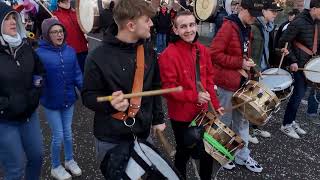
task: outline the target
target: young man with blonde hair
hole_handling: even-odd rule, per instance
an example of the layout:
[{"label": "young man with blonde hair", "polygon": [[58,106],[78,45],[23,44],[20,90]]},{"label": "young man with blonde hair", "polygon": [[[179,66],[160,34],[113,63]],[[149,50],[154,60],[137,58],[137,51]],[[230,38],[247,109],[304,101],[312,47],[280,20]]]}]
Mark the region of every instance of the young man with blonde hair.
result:
[{"label": "young man with blonde hair", "polygon": [[[113,11],[114,15],[115,24],[111,25],[104,37],[103,43],[89,54],[85,68],[84,79],[84,85],[82,95],[84,105],[95,112],[94,121],[94,135],[96,139],[97,160],[101,162],[107,153],[112,153],[112,149],[126,142],[133,142],[134,138],[133,134],[140,139],[147,139],[150,134],[150,129],[163,131],[165,127],[162,109],[161,96],[147,97],[141,97],[141,105],[133,104],[138,110],[133,119],[130,115],[129,100],[124,98],[124,93],[131,93],[133,89],[134,79],[138,60],[137,53],[138,47],[144,46],[144,64],[143,91],[155,89],[160,89],[160,78],[156,56],[150,44],[147,44],[146,39],[150,38],[150,28],[153,24],[150,18],[156,14],[149,4],[143,0],[119,0]],[[112,93],[112,102],[97,102],[97,97],[111,95]],[[130,128],[125,123],[134,125]],[[119,163],[115,162],[108,161],[111,163]]]}]

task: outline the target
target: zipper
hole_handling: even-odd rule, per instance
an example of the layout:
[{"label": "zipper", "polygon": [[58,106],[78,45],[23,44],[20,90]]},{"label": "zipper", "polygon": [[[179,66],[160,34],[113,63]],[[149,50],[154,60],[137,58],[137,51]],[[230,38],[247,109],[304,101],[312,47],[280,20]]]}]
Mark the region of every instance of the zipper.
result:
[{"label": "zipper", "polygon": [[64,100],[64,105],[62,106],[66,107],[67,103],[66,102],[67,97],[66,99],[66,86],[65,77],[64,68],[65,70],[64,66],[64,62],[62,52],[62,48],[59,48],[60,62],[62,67],[62,71],[63,83],[64,81],[63,85],[64,85],[63,89],[64,93],[63,92]]},{"label": "zipper", "polygon": [[21,48],[24,44],[24,42],[22,42],[22,43],[14,52],[13,57],[16,62],[17,66],[20,66],[20,62],[16,59],[16,54]]}]

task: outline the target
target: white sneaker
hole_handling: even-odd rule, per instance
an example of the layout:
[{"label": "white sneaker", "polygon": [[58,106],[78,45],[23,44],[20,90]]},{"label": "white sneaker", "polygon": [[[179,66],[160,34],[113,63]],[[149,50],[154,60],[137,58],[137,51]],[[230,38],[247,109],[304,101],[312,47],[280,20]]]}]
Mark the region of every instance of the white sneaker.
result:
[{"label": "white sneaker", "polygon": [[295,131],[299,134],[300,134],[304,135],[308,133],[300,127],[299,124],[294,121],[293,120],[292,126]]},{"label": "white sneaker", "polygon": [[282,125],[280,129],[282,132],[291,137],[296,139],[300,139],[300,137],[294,129],[293,130],[292,124],[288,124],[284,126]]},{"label": "white sneaker", "polygon": [[267,131],[266,131],[259,129],[253,129],[253,135],[256,136],[261,136],[265,138],[267,138],[271,137],[271,134]]},{"label": "white sneaker", "polygon": [[74,176],[80,176],[82,175],[82,171],[81,170],[77,164],[74,160],[70,160],[70,161],[65,162],[65,169],[69,170]]},{"label": "white sneaker", "polygon": [[256,144],[260,143],[258,142],[260,141],[256,138],[258,137],[252,137],[250,134],[249,136],[249,142]]},{"label": "white sneaker", "polygon": [[62,165],[58,166],[57,168],[51,169],[51,176],[56,179],[59,180],[71,180],[72,178],[72,177],[65,169]]},{"label": "white sneaker", "polygon": [[249,156],[247,160],[242,160],[238,158],[235,159],[235,162],[240,165],[245,165],[247,169],[251,170],[250,171],[259,173],[262,172],[263,168],[253,159]]},{"label": "white sneaker", "polygon": [[228,164],[223,165],[223,169],[224,168],[228,170],[233,170],[231,169],[235,168],[235,164],[231,161],[231,162],[226,163]]}]

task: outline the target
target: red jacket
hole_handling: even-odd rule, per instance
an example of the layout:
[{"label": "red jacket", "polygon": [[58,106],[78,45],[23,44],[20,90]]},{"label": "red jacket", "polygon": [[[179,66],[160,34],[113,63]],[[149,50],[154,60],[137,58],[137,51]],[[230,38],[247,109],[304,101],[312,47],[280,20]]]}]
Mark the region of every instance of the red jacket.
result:
[{"label": "red jacket", "polygon": [[225,19],[222,26],[213,40],[210,47],[211,59],[213,64],[214,72],[214,77],[215,77],[214,81],[217,86],[230,91],[235,91],[239,89],[240,85],[241,75],[238,70],[242,69],[243,59],[243,55],[242,46],[240,40],[240,29],[238,25],[234,22],[230,20]]},{"label": "red jacket", "polygon": [[65,27],[67,32],[66,40],[67,44],[74,48],[76,50],[76,54],[77,53],[88,51],[87,43],[88,43],[78,23],[76,13],[74,9],[64,9],[59,7],[56,11],[53,12],[53,13]]},{"label": "red jacket", "polygon": [[219,102],[216,96],[214,89],[212,66],[208,49],[204,46],[197,42],[191,44],[186,42],[182,40],[178,40],[178,41],[169,45],[162,53],[159,58],[160,74],[162,82],[162,88],[170,88],[180,86],[184,87],[182,92],[168,94],[164,96],[167,100],[169,117],[177,121],[189,122],[203,109],[207,109],[207,105],[200,106],[197,102],[198,98],[198,93],[196,87],[196,77],[195,73],[196,69],[196,45],[200,51],[200,78],[202,83],[204,87],[209,93],[213,104],[215,109],[220,108]]}]

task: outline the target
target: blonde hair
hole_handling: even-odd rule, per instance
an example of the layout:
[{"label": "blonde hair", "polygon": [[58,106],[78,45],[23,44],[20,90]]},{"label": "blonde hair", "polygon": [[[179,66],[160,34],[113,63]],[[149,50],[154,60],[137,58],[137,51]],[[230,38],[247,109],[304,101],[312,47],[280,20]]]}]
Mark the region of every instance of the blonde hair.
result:
[{"label": "blonde hair", "polygon": [[145,15],[145,16],[152,17],[156,14],[156,12],[153,8],[150,3],[149,3],[144,0],[120,0],[115,6],[113,10],[113,16],[115,21],[119,28],[122,28],[124,24],[125,23],[129,20],[133,20]]}]

